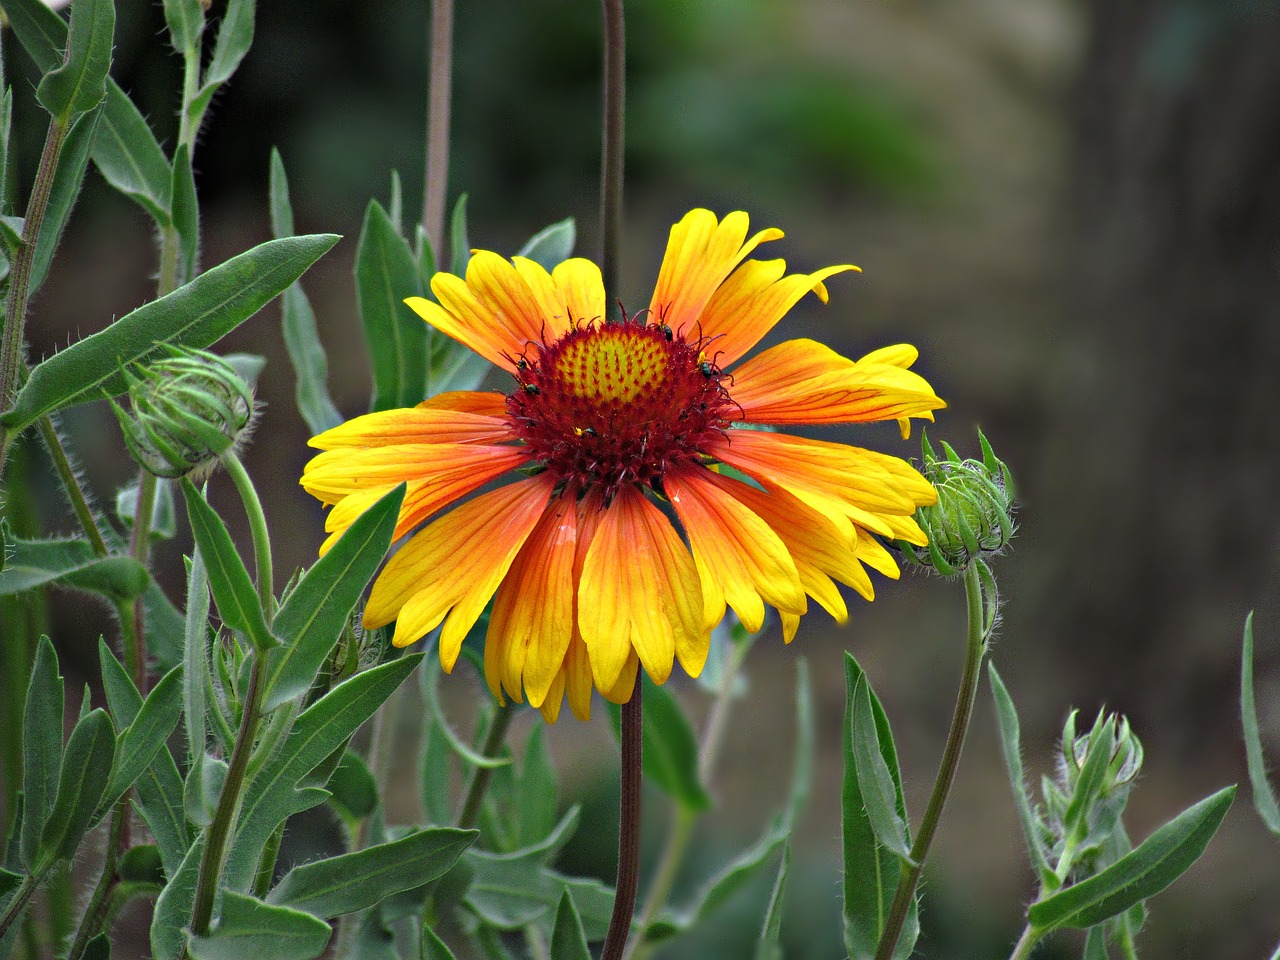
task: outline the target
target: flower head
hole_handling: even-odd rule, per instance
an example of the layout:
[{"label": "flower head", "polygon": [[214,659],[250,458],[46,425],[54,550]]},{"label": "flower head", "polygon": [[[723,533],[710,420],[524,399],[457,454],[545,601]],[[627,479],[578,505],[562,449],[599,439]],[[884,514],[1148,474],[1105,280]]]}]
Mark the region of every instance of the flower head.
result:
[{"label": "flower head", "polygon": [[747,237],[748,217],[694,210],[674,226],[649,308],[617,323],[604,322],[605,296],[598,267],[582,258],[565,261],[549,273],[533,261],[476,251],[463,277],[437,273],[431,285],[436,301],[413,297],[405,302],[431,324],[512,375],[508,393],[444,393],[414,408],[360,416],[311,440],[322,452],[306,466],[301,485],[333,509],[326,524],[332,540],[394,484],[408,481],[397,536],[498,477],[521,469],[523,475],[432,520],[393,556],[376,582],[364,615],[367,627],[396,622],[394,643],[408,645],[441,624],[440,655],[447,671],[489,599],[495,600],[485,645],[486,675],[495,695],[527,699],[553,721],[566,694],[575,715],[586,719],[593,686],[616,703],[629,700],[639,665],[662,684],[676,661],[695,676],[706,660],[710,631],[731,606],[750,631],[762,629],[766,603],[778,609],[789,642],[811,596],[843,623],[848,612],[834,579],[870,598],[874,592],[863,564],[895,578],[898,568],[878,538],[927,542],[911,515],[936,497],[930,484],[899,458],[836,443],[742,428],[927,418],[944,404],[910,367],[917,352],[908,346],[889,347],[854,362],[811,340],[790,340],[739,362],[808,291],[828,299],[824,281],[851,265],[786,276],[784,262],[745,259],[759,244],[783,236],[772,228]]}]

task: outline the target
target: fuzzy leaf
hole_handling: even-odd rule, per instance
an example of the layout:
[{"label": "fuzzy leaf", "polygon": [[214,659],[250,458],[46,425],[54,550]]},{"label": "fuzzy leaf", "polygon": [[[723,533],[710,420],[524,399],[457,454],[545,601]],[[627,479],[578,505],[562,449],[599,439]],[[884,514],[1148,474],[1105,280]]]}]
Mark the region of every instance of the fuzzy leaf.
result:
[{"label": "fuzzy leaf", "polygon": [[96,136],[103,110],[99,105],[75,121],[67,135],[59,158],[49,196],[44,220],[37,238],[31,269],[29,289],[32,294],[42,285],[83,183],[91,148]]},{"label": "fuzzy leaf", "polygon": [[357,250],[354,272],[361,317],[373,367],[374,391],[372,409],[376,411],[417,405],[425,397],[428,357],[426,323],[404,304],[404,298],[422,294],[415,260],[407,242],[400,236],[383,207],[374,199],[367,207]]},{"label": "fuzzy leaf", "polygon": [[63,754],[55,802],[41,835],[37,860],[42,865],[72,857],[91,822],[112,776],[116,739],[112,724],[105,710],[95,709],[84,715],[73,730]]},{"label": "fuzzy leaf", "polygon": [[188,946],[190,955],[196,960],[242,960],[246,957],[268,956],[275,960],[313,960],[325,951],[331,932],[328,924],[306,913],[286,907],[267,904],[252,897],[225,890],[221,894],[221,913],[216,925],[207,936],[190,936]]},{"label": "fuzzy leaf", "polygon": [[1253,664],[1254,660],[1253,613],[1249,613],[1244,630],[1241,669],[1241,711],[1246,750],[1247,766],[1252,787],[1255,808],[1267,829],[1280,839],[1280,812],[1275,793],[1268,779],[1261,739],[1254,692]]},{"label": "fuzzy leaf", "polygon": [[151,581],[146,569],[130,557],[120,556],[99,557],[85,540],[53,540],[37,541],[11,540],[8,560],[0,574],[0,595],[19,593],[52,583],[88,590],[118,600],[129,600],[141,594]]},{"label": "fuzzy leaf", "polygon": [[169,874],[169,881],[156,900],[150,931],[150,946],[153,960],[180,960],[186,949],[186,929],[190,922],[200,862],[205,844],[205,832],[199,831],[176,871]]},{"label": "fuzzy leaf", "polygon": [[1033,813],[1024,778],[1020,749],[1020,726],[1015,706],[993,663],[988,663],[989,679],[997,712],[997,717],[1003,756],[1010,785],[1033,867],[1042,879],[1053,873],[1048,866],[1047,853],[1041,831],[1041,826]]},{"label": "fuzzy leaf", "polygon": [[64,122],[76,114],[91,110],[102,101],[106,93],[106,82],[111,64],[115,12],[112,0],[73,0],[65,61],[63,65],[45,74],[37,87],[36,98],[54,117]]},{"label": "fuzzy leaf", "polygon": [[105,180],[118,191],[144,208],[162,229],[170,224],[170,165],[150,128],[138,109],[114,81],[109,79],[103,116],[92,149],[92,159]]},{"label": "fuzzy leaf", "polygon": [[120,367],[157,356],[167,344],[200,348],[207,347],[259,310],[297,278],[339,239],[332,234],[269,241],[216,267],[171,294],[140,307],[103,330],[81,340],[37,365],[13,405],[0,419],[12,432],[25,428],[40,417],[61,408],[123,392],[128,387]]},{"label": "fuzzy leaf", "polygon": [[118,737],[115,765],[108,788],[94,817],[94,822],[100,819],[110,808],[143,774],[151,765],[165,745],[167,738],[176,726],[182,712],[182,695],[181,668],[177,666],[160,680],[150,692],[138,712]]},{"label": "fuzzy leaf", "polygon": [[202,85],[186,109],[192,128],[198,130],[204,113],[217,89],[233,75],[251,46],[254,33],[255,0],[229,0],[222,17],[211,59],[205,70]]},{"label": "fuzzy leaf", "polygon": [[57,656],[50,640],[46,635],[39,642],[28,688],[23,721],[23,812],[20,838],[20,860],[28,870],[35,870],[41,835],[54,805],[63,753],[64,689]]},{"label": "fuzzy leaf", "polygon": [[885,759],[870,701],[868,684],[864,675],[857,683],[853,698],[851,742],[859,788],[867,817],[871,825],[878,843],[892,852],[907,864],[912,865],[906,825],[897,808],[897,796],[894,782]]},{"label": "fuzzy leaf", "polygon": [[204,24],[204,9],[199,0],[164,0],[164,13],[173,49],[180,54],[198,51]]},{"label": "fuzzy leaf", "polygon": [[183,144],[177,148],[172,165],[171,204],[171,219],[179,239],[177,272],[176,272],[178,286],[189,282],[196,277],[200,242],[200,220],[198,200],[189,149]]}]

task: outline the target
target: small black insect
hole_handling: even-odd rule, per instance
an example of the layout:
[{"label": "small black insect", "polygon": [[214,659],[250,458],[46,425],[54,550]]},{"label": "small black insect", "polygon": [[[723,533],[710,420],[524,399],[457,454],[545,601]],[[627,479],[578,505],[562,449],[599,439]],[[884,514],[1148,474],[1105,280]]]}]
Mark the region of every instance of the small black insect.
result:
[{"label": "small black insect", "polygon": [[597,432],[594,428],[589,427],[582,429],[582,435],[587,437],[591,437],[593,438],[597,436]]},{"label": "small black insect", "polygon": [[673,332],[670,326],[664,323],[660,325],[660,329],[665,338],[669,342],[673,340]]},{"label": "small black insect", "polygon": [[540,395],[540,389],[535,384],[529,383],[531,384],[525,384],[523,388],[529,394],[535,396]]},{"label": "small black insect", "polygon": [[715,371],[712,365],[709,361],[702,361],[699,365],[699,369],[703,376],[707,378],[711,378],[714,375]]},{"label": "small black insect", "polygon": [[516,360],[516,368],[522,371],[528,369],[528,364],[526,360],[522,357]]}]

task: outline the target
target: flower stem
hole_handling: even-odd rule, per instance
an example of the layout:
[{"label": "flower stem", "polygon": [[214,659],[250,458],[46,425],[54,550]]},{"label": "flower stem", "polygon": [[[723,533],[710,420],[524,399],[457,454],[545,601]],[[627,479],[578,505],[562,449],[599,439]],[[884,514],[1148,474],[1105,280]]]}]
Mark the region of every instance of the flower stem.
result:
[{"label": "flower stem", "polygon": [[433,0],[428,81],[427,136],[424,178],[424,202],[422,222],[438,264],[442,263],[444,243],[444,215],[448,175],[451,101],[453,12],[453,0]]},{"label": "flower stem", "polygon": [[617,297],[621,239],[621,218],[624,160],[625,46],[623,0],[602,0],[604,27],[604,72],[601,189],[601,238],[602,246],[601,267],[607,311]]},{"label": "flower stem", "polygon": [[222,460],[244,504],[248,518],[254,547],[257,584],[260,603],[268,624],[273,620],[274,611],[272,554],[268,528],[260,500],[252,481],[239,458],[233,450],[222,455]]},{"label": "flower stem", "polygon": [[212,821],[207,829],[205,846],[202,853],[189,928],[194,935],[201,936],[208,934],[227,842],[237,816],[246,779],[245,775],[257,728],[262,690],[262,658],[254,653],[241,720],[226,777]]},{"label": "flower stem", "polygon": [[912,866],[903,865],[898,886],[876,952],[876,960],[889,960],[893,955],[907,914],[914,897],[923,867],[957,770],[974,704],[980,673],[981,661],[985,652],[984,606],[978,563],[970,563],[964,573],[967,608],[968,638],[963,672],[952,721],[936,780],[920,827],[911,849]]},{"label": "flower stem", "polygon": [[[474,827],[478,819],[483,799],[492,775],[493,767],[477,767],[472,776],[457,821],[458,828],[467,829]],[[505,706],[497,708],[481,752],[486,757],[495,757],[501,748],[515,713],[514,707]]]},{"label": "flower stem", "polygon": [[1043,935],[1042,931],[1035,930],[1029,923],[1024,930],[1011,955],[1009,960],[1028,960],[1037,944]]},{"label": "flower stem", "polygon": [[631,927],[638,883],[642,750],[642,699],[643,677],[637,679],[632,698],[621,707],[621,762],[619,848],[615,898],[611,918],[600,960],[621,960]]},{"label": "flower stem", "polygon": [[[69,120],[53,118],[50,123],[30,198],[27,205],[20,244],[9,275],[9,289],[4,308],[3,330],[0,334],[0,411],[10,408],[21,375],[22,347],[31,273],[36,247],[46,210],[60,154],[69,126]],[[0,474],[2,476],[7,443],[0,450]]]}]

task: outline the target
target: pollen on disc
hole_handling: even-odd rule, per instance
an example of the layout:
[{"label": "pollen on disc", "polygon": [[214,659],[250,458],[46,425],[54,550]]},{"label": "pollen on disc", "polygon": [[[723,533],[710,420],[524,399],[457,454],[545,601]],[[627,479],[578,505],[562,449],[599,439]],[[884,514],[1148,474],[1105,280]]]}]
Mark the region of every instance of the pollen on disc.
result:
[{"label": "pollen on disc", "polygon": [[565,344],[555,361],[555,371],[569,393],[582,399],[618,403],[626,403],[656,390],[668,372],[667,349],[652,337],[639,333],[633,329],[603,328],[588,336]]}]

